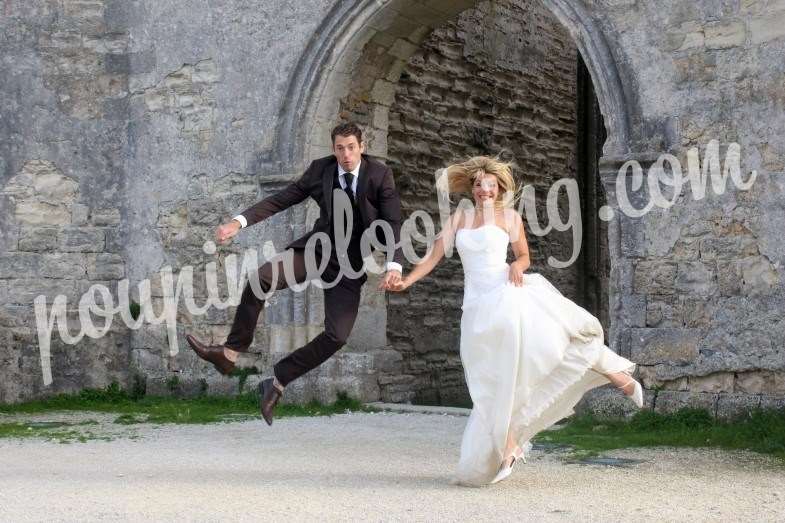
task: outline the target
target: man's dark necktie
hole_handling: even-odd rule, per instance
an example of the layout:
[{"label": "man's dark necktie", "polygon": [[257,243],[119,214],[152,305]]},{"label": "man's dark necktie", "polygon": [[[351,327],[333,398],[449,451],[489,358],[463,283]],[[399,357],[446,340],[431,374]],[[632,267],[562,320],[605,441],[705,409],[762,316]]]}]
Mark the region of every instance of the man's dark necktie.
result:
[{"label": "man's dark necktie", "polygon": [[352,189],[352,185],[354,174],[350,172],[345,172],[344,177],[346,182],[346,186],[344,189],[348,196],[353,207],[356,206]]}]

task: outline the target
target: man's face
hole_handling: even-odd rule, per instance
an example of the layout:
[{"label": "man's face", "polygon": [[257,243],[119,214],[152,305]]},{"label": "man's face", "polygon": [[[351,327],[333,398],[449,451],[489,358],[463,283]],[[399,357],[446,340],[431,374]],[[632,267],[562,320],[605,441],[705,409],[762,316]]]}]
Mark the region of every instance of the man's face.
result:
[{"label": "man's face", "polygon": [[365,151],[364,143],[358,143],[356,136],[352,135],[346,136],[336,135],[333,145],[334,154],[338,161],[345,171],[352,171],[361,162],[361,154]]}]

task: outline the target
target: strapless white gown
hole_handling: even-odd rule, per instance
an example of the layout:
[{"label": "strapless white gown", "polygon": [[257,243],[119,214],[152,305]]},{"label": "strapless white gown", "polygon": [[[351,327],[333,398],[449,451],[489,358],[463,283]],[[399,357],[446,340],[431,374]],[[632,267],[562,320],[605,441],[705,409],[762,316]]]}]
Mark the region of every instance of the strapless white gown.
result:
[{"label": "strapless white gown", "polygon": [[534,435],[574,412],[573,408],[587,390],[609,383],[602,373],[635,370],[635,364],[610,350],[604,343],[603,329],[597,318],[561,294],[542,274],[525,272],[523,286],[517,287],[509,279],[509,265],[506,260],[510,236],[498,225],[485,225],[474,229],[462,228],[456,232],[455,244],[464,268],[464,292],[461,322],[460,353],[473,406],[462,438],[460,458],[453,483],[474,486],[487,484],[495,477],[501,464],[509,429],[523,449],[530,449],[529,441]]}]

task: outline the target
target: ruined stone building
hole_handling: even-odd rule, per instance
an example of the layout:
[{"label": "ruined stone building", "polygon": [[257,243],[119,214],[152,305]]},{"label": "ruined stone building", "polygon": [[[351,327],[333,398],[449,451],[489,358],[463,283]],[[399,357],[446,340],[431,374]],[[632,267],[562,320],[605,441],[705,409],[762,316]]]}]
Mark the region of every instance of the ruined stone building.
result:
[{"label": "ruined stone building", "polygon": [[[226,339],[234,308],[213,308],[198,316],[178,307],[174,333],[162,322],[129,329],[117,315],[106,335],[67,344],[55,329],[48,350],[37,333],[34,298],[65,295],[71,334],[78,332],[78,301],[93,284],[107,285],[117,305],[123,279],[130,283],[132,301],[139,282],[149,281],[156,311],[166,302],[160,270],[170,266],[176,277],[192,266],[198,304],[208,293],[205,273],[212,262],[221,272],[230,258],[254,248],[262,260],[308,230],[319,213],[314,202],[300,204],[244,231],[230,245],[209,249],[215,226],[300,176],[311,160],[331,153],[329,129],[339,121],[353,119],[365,127],[369,152],[392,166],[406,216],[423,209],[438,222],[434,172],[441,167],[475,154],[501,154],[515,161],[517,181],[534,189],[539,225],[526,222],[533,267],[601,320],[609,347],[638,363],[648,405],[666,412],[689,404],[726,416],[756,406],[785,406],[785,301],[782,264],[785,247],[785,0],[308,0],[227,0],[218,4],[197,0],[7,0],[0,7],[0,402],[11,402],[118,382],[127,387],[144,382],[148,392],[234,393],[239,380],[222,376],[190,352],[183,338],[188,331],[218,344]],[[290,401],[333,400],[340,391],[363,400],[469,405],[458,350],[463,275],[456,253],[409,291],[398,294],[377,292],[378,275],[369,275],[356,327],[346,346],[324,365],[291,385]],[[687,168],[691,149],[702,163],[715,140],[721,162],[737,143],[741,178],[757,177],[748,189],[737,188],[728,176],[722,193],[685,184],[669,209],[656,206],[639,217],[621,213],[622,199],[640,210],[650,201],[649,169],[666,152]],[[247,365],[262,369],[322,331],[322,291],[312,286],[301,292],[281,291],[264,311]],[[569,260],[574,251],[573,231],[537,232],[549,219],[544,198],[555,181],[567,178],[580,187],[581,247],[574,264],[558,269],[547,260]],[[631,159],[642,165],[642,179],[619,169]]]}]

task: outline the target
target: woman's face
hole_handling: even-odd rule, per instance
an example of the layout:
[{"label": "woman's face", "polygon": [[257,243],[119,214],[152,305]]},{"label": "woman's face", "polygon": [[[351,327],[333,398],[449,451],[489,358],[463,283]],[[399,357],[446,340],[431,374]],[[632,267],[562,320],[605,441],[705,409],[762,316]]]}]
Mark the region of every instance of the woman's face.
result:
[{"label": "woman's face", "polygon": [[474,181],[473,188],[473,197],[477,206],[492,205],[498,199],[499,189],[496,176],[494,175],[481,172]]}]

